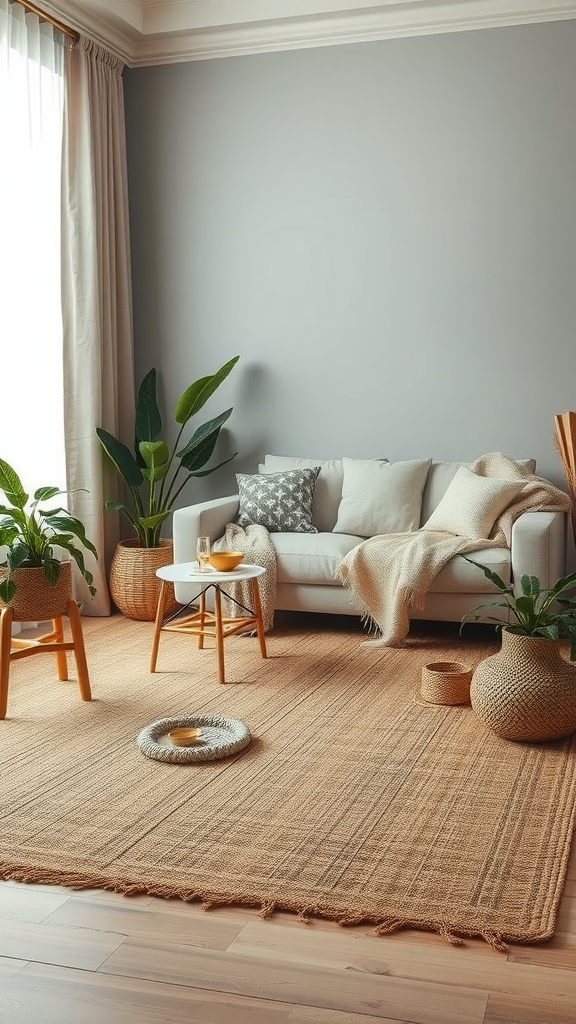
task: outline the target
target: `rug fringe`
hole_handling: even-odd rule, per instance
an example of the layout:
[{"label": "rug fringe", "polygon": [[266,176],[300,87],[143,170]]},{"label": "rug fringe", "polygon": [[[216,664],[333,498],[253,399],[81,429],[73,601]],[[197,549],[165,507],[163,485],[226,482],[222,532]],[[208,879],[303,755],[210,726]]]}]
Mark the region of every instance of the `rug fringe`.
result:
[{"label": "rug fringe", "polygon": [[[259,915],[267,921],[279,910],[295,914],[301,923],[308,924],[311,917],[334,921],[339,927],[350,927],[362,925],[373,925],[374,935],[385,936],[406,928],[435,932],[452,945],[459,946],[464,945],[464,938],[481,938],[498,952],[509,953],[509,947],[503,935],[498,932],[474,930],[458,933],[452,930],[446,922],[387,917],[376,919],[364,913],[344,914],[329,907],[317,905],[305,905],[253,896],[222,896],[184,887],[180,888],[144,880],[138,883],[119,878],[108,877],[32,867],[0,865],[0,879],[30,884],[63,886],[75,890],[95,888],[122,894],[128,897],[144,894],[166,899],[179,899],[185,902],[199,902],[204,910],[229,906],[242,906],[258,909]],[[527,941],[520,936],[507,936],[512,941]],[[535,941],[542,941],[550,936],[546,932]]]}]

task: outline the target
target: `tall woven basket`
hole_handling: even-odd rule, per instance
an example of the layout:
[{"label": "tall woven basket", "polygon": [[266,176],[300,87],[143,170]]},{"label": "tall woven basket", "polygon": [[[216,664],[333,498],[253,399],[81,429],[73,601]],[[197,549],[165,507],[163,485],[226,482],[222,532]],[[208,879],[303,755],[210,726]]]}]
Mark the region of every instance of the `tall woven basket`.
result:
[{"label": "tall woven basket", "polygon": [[565,661],[561,655],[559,643],[545,638],[515,634],[502,629],[502,650],[481,662],[474,671],[471,687],[471,701],[474,711],[491,730],[505,739],[523,741],[543,741],[561,738],[576,730],[576,666]]},{"label": "tall woven basket", "polygon": [[[152,622],[155,618],[161,583],[156,574],[157,568],[173,563],[173,544],[171,539],[162,538],[158,548],[140,548],[137,538],[119,541],[115,551],[112,562],[109,581],[111,596],[117,608],[128,618]],[[173,596],[173,589],[172,596],[168,603],[167,612],[171,613],[179,607]]]},{"label": "tall woven basket", "polygon": [[[20,567],[14,571],[13,576],[16,588],[14,599],[9,604],[13,611],[15,622],[43,622],[67,614],[68,601],[72,598],[73,590],[72,562],[66,561],[61,563],[60,577],[54,587],[48,582],[41,567]],[[6,568],[0,568],[0,579],[6,578]],[[0,600],[0,607],[5,607],[5,603]]]}]

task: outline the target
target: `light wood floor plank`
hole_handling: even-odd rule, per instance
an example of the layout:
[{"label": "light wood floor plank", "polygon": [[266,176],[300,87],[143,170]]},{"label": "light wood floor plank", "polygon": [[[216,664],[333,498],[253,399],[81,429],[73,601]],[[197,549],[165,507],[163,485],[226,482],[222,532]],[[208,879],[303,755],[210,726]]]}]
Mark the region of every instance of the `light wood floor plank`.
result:
[{"label": "light wood floor plank", "polygon": [[515,997],[499,995],[489,997],[484,1024],[576,1024],[576,1009],[556,1006],[552,1006],[544,999],[535,1000],[531,999],[522,999]]},{"label": "light wood floor plank", "polygon": [[302,964],[286,964],[213,951],[209,952],[188,946],[128,939],[101,965],[100,972],[201,988],[214,987],[221,991],[274,1000],[409,1021],[419,1024],[482,1024],[488,994],[451,984],[446,986],[347,970],[330,970]]},{"label": "light wood floor plank", "polygon": [[224,950],[232,943],[242,929],[244,923],[239,919],[226,918],[213,913],[201,912],[178,915],[144,905],[134,904],[130,901],[117,902],[94,901],[78,896],[74,896],[47,918],[46,924],[62,927],[83,927],[95,930],[110,931],[135,938],[150,938],[165,942],[188,943],[195,946]]},{"label": "light wood floor plank", "polygon": [[407,1022],[385,1018],[375,1018],[369,1015],[350,1013],[307,1006],[305,1007],[294,1007],[290,1012],[288,1018],[288,1024],[407,1024]]},{"label": "light wood floor plank", "polygon": [[290,1008],[285,1005],[265,1000],[250,1000],[235,996],[132,979],[35,964],[29,966],[0,990],[0,1019],[3,1024],[67,1024],[193,1024],[288,1024]]},{"label": "light wood floor plank", "polygon": [[81,968],[90,971],[96,970],[105,960],[124,940],[124,936],[108,932],[99,932],[86,929],[59,928],[19,921],[4,921],[0,930],[0,956],[7,956],[17,959],[36,961],[42,963]]},{"label": "light wood floor plank", "polygon": [[489,966],[474,953],[470,954],[465,948],[452,947],[446,942],[443,948],[413,945],[409,947],[396,945],[395,938],[356,939],[349,936],[342,939],[335,935],[301,935],[264,923],[247,924],[230,948],[230,952],[239,951],[242,955],[305,964],[314,964],[326,968],[357,971],[377,975],[450,985],[485,991],[488,971],[491,992],[538,998],[547,990],[552,1002],[570,1007],[576,1005],[576,971],[511,962],[500,953],[487,947],[493,959]]},{"label": "light wood floor plank", "polygon": [[45,890],[40,892],[20,883],[19,885],[0,885],[0,919],[27,921],[33,923],[38,923],[42,921],[50,914],[70,899],[70,892],[63,891]]}]

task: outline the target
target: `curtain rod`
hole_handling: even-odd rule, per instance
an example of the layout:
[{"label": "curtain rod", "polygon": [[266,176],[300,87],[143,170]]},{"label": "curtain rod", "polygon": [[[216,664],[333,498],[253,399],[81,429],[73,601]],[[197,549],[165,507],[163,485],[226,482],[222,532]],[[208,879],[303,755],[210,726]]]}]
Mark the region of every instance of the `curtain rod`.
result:
[{"label": "curtain rod", "polygon": [[62,33],[77,42],[79,41],[80,37],[79,33],[71,28],[65,25],[27,0],[10,0],[10,3],[17,3],[24,8],[28,12],[36,14],[40,19],[45,21],[52,25]]}]

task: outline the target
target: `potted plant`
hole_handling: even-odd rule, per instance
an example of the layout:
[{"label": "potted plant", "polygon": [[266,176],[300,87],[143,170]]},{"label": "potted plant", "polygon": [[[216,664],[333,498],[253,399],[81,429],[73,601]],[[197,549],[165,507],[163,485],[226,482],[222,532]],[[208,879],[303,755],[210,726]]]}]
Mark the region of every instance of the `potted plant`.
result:
[{"label": "potted plant", "polygon": [[[502,599],[496,602],[485,602],[463,615],[460,631],[468,620],[496,622],[496,629],[502,630],[502,646],[500,652],[482,661],[473,674],[471,686],[471,703],[476,713],[497,734],[508,739],[537,741],[555,739],[567,735],[576,729],[576,668],[561,656],[561,640],[569,640],[569,661],[576,661],[576,597],[560,598],[576,586],[576,573],[561,577],[551,588],[543,588],[536,576],[523,575],[520,582],[521,595],[516,596],[512,587],[504,582],[497,573],[472,559],[465,559],[473,565],[477,566],[499,591]],[[492,607],[507,609],[507,620],[480,614],[480,610]]]},{"label": "potted plant", "polygon": [[4,494],[7,504],[0,504],[0,546],[6,546],[5,560],[0,566],[0,604],[12,606],[16,621],[43,621],[62,614],[72,594],[71,560],[61,561],[56,556],[55,548],[63,549],[76,564],[92,595],[96,593],[93,583],[93,574],[86,568],[82,549],[89,551],[97,558],[96,548],[86,536],[83,524],[62,506],[46,508],[45,503],[66,492],[56,487],[41,487],[36,490],[31,501],[15,470],[5,461],[0,459],[0,489]]},{"label": "potted plant", "polygon": [[137,392],[134,451],[103,428],[97,428],[97,435],[106,454],[115,467],[125,485],[128,497],[124,500],[106,500],[106,508],[124,514],[135,536],[119,542],[111,565],[110,588],[115,605],[128,617],[150,621],[155,617],[159,588],[156,569],[172,561],[172,541],[161,536],[162,526],[169,517],[182,490],[193,477],[206,477],[234,459],[236,452],[215,465],[206,466],[214,452],[222,427],[232,413],[232,408],[198,426],[187,442],[183,436],[187,424],[203,407],[236,365],[240,356],[235,356],[213,374],[195,380],[182,393],[175,405],[174,419],[179,429],[171,448],[161,437],[163,425],[157,399],[156,369],[151,369],[142,381]]}]

